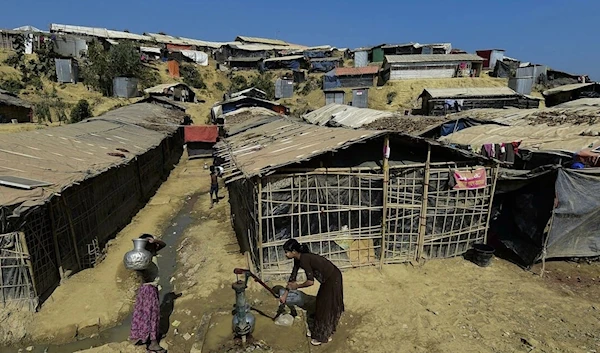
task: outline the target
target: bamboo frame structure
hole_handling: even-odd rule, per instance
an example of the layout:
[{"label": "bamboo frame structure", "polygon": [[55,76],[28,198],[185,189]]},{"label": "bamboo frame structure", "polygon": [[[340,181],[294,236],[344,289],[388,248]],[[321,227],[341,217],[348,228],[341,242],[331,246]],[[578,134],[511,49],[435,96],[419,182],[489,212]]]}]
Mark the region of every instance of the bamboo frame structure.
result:
[{"label": "bamboo frame structure", "polygon": [[31,264],[29,260],[28,252],[23,233],[12,232],[5,234],[0,234],[0,304],[4,307],[25,307],[32,311],[37,307],[38,302],[33,281]]}]

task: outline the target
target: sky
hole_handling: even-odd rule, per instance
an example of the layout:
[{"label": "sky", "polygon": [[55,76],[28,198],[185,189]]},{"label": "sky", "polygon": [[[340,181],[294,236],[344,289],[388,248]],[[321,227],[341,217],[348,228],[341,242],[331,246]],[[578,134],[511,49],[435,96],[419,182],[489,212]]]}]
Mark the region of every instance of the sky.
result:
[{"label": "sky", "polygon": [[506,0],[502,1],[466,0],[452,2],[445,0],[389,0],[385,1],[375,0],[305,0],[301,1],[241,0],[181,0],[177,1],[137,0],[55,0],[51,1],[33,0],[22,1],[1,0],[0,27],[10,29],[21,26],[30,25],[47,30],[52,23],[99,27],[117,30],[128,30],[133,33],[162,32],[175,36],[214,41],[231,41],[238,35],[274,38],[305,45],[328,45],[353,48],[384,43],[415,43],[450,42],[453,47],[473,52],[478,49],[506,49],[505,55],[524,61],[547,65],[554,69],[577,74],[588,74],[593,80],[600,80],[600,66],[596,65],[596,56],[600,56],[600,44],[595,35],[595,26],[600,10],[600,0]]}]

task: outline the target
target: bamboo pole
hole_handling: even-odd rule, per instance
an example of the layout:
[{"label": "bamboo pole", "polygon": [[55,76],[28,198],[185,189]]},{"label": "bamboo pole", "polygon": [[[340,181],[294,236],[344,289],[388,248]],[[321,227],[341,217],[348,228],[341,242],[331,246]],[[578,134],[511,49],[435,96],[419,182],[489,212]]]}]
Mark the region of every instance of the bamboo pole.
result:
[{"label": "bamboo pole", "polygon": [[389,158],[388,154],[389,148],[389,136],[387,133],[384,138],[383,155],[383,200],[382,204],[383,208],[382,210],[381,243],[380,266],[380,270],[383,266],[385,259],[387,247],[386,235],[387,231],[387,199],[388,195],[389,173]]},{"label": "bamboo pole", "polygon": [[[29,272],[29,276],[25,276],[26,281],[28,285],[31,284],[34,296],[36,299],[38,296],[36,287],[37,288],[31,261],[31,258],[26,241],[25,235],[23,232],[19,232],[19,243],[21,244],[23,253],[27,254],[26,257],[20,258],[25,261]],[[30,283],[29,278],[32,278]]]},{"label": "bamboo pole", "polygon": [[257,236],[258,256],[258,264],[259,268],[258,273],[261,279],[264,280],[263,273],[263,262],[262,235],[263,231],[262,218],[262,181],[259,177],[258,182],[258,201],[257,199],[258,207],[258,232]]},{"label": "bamboo pole", "polygon": [[83,270],[82,265],[79,254],[78,246],[77,246],[75,230],[73,222],[71,213],[69,208],[64,197],[61,197],[64,205],[68,220],[70,229],[71,231],[71,236],[77,261],[79,268],[79,270]]},{"label": "bamboo pole", "polygon": [[48,204],[51,222],[51,228],[53,237],[53,241],[55,250],[57,264],[61,280],[64,279],[64,270],[62,264],[59,246],[58,243],[58,239],[56,231],[56,220],[53,209],[52,202]]},{"label": "bamboo pole", "polygon": [[497,179],[499,173],[500,167],[496,166],[493,177],[491,190],[489,202],[489,209],[487,214],[486,223],[486,227],[484,237],[484,244],[487,244],[488,237],[489,225],[490,220],[493,206],[493,202]]},{"label": "bamboo pole", "polygon": [[419,219],[418,245],[417,252],[417,261],[420,261],[423,255],[424,245],[424,240],[426,229],[427,216],[428,202],[428,195],[429,183],[430,171],[431,149],[431,145],[428,145],[427,157],[425,167],[423,187],[423,194],[420,214]]},{"label": "bamboo pole", "polygon": [[552,228],[553,223],[555,214],[555,210],[557,206],[558,201],[556,197],[555,198],[552,211],[552,213],[550,219],[548,223],[548,230],[545,237],[542,252],[542,268],[540,273],[540,277],[544,278],[547,249],[548,240],[550,232]]}]

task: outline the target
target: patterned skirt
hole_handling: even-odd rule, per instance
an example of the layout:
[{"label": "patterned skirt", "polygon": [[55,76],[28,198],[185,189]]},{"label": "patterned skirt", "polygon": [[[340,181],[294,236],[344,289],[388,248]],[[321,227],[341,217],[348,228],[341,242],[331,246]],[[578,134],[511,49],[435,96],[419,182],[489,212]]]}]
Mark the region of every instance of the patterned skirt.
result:
[{"label": "patterned skirt", "polygon": [[136,300],[132,320],[130,336],[131,340],[136,342],[141,341],[145,343],[149,340],[157,340],[159,335],[160,310],[159,293],[157,287],[149,284],[144,284],[139,288]]}]

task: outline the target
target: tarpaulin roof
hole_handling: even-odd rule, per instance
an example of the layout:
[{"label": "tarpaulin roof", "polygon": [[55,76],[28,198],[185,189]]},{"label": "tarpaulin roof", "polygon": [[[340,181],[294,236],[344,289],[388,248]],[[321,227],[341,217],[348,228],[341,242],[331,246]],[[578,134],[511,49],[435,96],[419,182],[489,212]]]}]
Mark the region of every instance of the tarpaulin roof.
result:
[{"label": "tarpaulin roof", "polygon": [[242,175],[237,177],[251,177],[264,174],[284,166],[307,160],[327,152],[339,150],[358,142],[384,135],[386,131],[375,131],[327,128],[299,122],[295,122],[288,119],[280,119],[275,121],[250,129],[227,138],[216,145],[220,155],[229,159],[235,167]]},{"label": "tarpaulin roof", "polygon": [[544,91],[543,94],[544,96],[553,95],[558,93],[567,92],[572,90],[576,90],[581,88],[590,87],[596,84],[597,83],[578,83],[576,84],[569,84],[560,86]]},{"label": "tarpaulin roof", "polygon": [[[149,150],[159,145],[163,139],[176,131],[183,113],[148,103],[139,103],[116,109],[98,117],[88,119],[84,122],[46,129],[9,134],[5,134],[0,141],[0,174],[33,179],[48,182],[51,186],[27,190],[16,189],[0,186],[0,206],[19,205],[19,211],[44,203],[54,192],[60,192],[69,186],[97,175],[110,168],[127,163]],[[108,153],[121,153],[124,157],[109,155]]]},{"label": "tarpaulin roof", "polygon": [[358,128],[382,118],[398,116],[395,113],[365,108],[359,108],[340,104],[332,103],[309,113],[305,114],[302,118],[309,123],[317,125],[327,125],[342,126],[354,128]]},{"label": "tarpaulin roof", "polygon": [[257,43],[275,45],[285,46],[289,46],[291,44],[281,40],[256,37],[244,36],[237,36],[234,41],[242,42]]},{"label": "tarpaulin roof", "polygon": [[111,39],[124,39],[142,41],[152,41],[152,37],[121,31],[109,30],[105,28],[93,27],[79,26],[56,24],[50,24],[50,31],[60,33],[75,34],[91,36],[100,38]]},{"label": "tarpaulin roof", "polygon": [[193,126],[184,126],[184,137],[185,143],[192,142],[204,142],[213,143],[217,142],[218,134],[218,126],[214,125],[197,125]]},{"label": "tarpaulin roof", "polygon": [[0,104],[2,104],[27,108],[31,108],[32,106],[30,103],[19,98],[18,97],[17,95],[7,91],[0,89]]},{"label": "tarpaulin roof", "polygon": [[277,57],[266,59],[264,60],[265,64],[267,62],[275,62],[284,61],[299,60],[304,59],[304,56],[302,55],[291,55],[289,56]]},{"label": "tarpaulin roof", "polygon": [[516,141],[522,141],[521,148],[537,151],[562,151],[572,153],[589,146],[599,144],[600,138],[600,107],[591,105],[578,105],[576,106],[559,106],[543,109],[484,109],[470,110],[450,115],[451,118],[467,117],[482,120],[488,120],[511,126],[494,126],[486,125],[470,127],[441,138],[442,141],[467,145],[480,145],[486,143],[502,143]]}]

